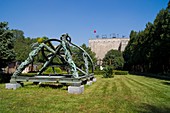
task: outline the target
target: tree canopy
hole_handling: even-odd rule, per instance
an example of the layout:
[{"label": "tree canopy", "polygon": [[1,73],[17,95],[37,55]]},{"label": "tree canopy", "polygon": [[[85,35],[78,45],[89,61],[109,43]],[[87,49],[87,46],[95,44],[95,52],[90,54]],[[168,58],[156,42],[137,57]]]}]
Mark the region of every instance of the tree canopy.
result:
[{"label": "tree canopy", "polygon": [[24,33],[24,32],[20,30],[12,30],[12,31],[14,35],[15,40],[14,41],[14,48],[16,55],[16,61],[23,61],[27,58],[29,53],[30,53],[31,49],[31,44],[36,42],[38,40],[31,38],[25,38]]},{"label": "tree canopy", "polygon": [[124,61],[122,53],[120,51],[111,49],[112,50],[108,51],[103,59],[104,64],[107,65],[113,66],[114,69],[122,69],[124,64]]},{"label": "tree canopy", "polygon": [[[24,35],[24,32],[22,30],[12,29],[14,30],[10,30],[13,32],[14,36],[14,50],[16,54],[16,59],[14,60],[19,61],[23,61],[27,58],[29,53],[31,52],[32,48],[31,49],[32,44],[36,42],[41,43],[45,40],[49,38],[44,36],[44,37],[31,38],[29,37],[26,38]],[[43,58],[40,52],[38,55],[39,56],[35,58],[35,61],[39,61],[43,62],[44,59]]]},{"label": "tree canopy", "polygon": [[[80,49],[79,49],[75,47],[72,47],[71,50],[73,54],[73,59],[78,67],[82,67],[84,63],[83,56],[82,57],[83,53]],[[82,46],[81,47],[89,54],[92,59],[94,64],[95,64],[97,60],[95,56],[95,53],[91,51],[91,48],[87,47],[86,44],[82,44]]]},{"label": "tree canopy", "polygon": [[146,72],[163,73],[168,73],[170,70],[170,24],[170,6],[169,8],[170,3],[169,1],[168,5],[169,6],[165,9],[160,10],[160,11],[157,15],[153,23],[149,22],[146,24],[146,28],[142,31],[138,32],[132,30],[130,34],[130,40],[127,46],[126,46],[123,56],[124,54],[125,64],[125,68],[132,71]]},{"label": "tree canopy", "polygon": [[10,62],[15,59],[15,55],[14,51],[13,47],[14,49],[14,42],[13,44],[14,37],[13,33],[9,30],[8,25],[8,23],[6,22],[0,22],[0,64],[1,62],[0,67],[0,69],[6,67],[8,63],[9,62]]}]

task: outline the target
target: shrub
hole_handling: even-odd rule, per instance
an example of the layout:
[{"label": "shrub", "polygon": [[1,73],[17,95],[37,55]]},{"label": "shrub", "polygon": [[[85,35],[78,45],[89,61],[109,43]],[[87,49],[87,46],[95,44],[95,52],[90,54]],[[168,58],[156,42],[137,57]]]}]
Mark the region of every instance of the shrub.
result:
[{"label": "shrub", "polygon": [[103,77],[105,78],[109,78],[113,77],[113,68],[108,66],[107,65],[104,69],[104,72]]},{"label": "shrub", "polygon": [[97,75],[103,75],[104,73],[104,71],[94,71],[94,74]]},{"label": "shrub", "polygon": [[0,83],[9,83],[11,78],[12,74],[8,74],[0,73]]}]

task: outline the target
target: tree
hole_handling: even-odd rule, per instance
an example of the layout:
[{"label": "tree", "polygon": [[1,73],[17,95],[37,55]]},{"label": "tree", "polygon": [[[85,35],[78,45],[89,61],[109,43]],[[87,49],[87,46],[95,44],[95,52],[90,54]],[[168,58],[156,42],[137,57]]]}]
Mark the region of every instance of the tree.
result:
[{"label": "tree", "polygon": [[15,39],[20,38],[24,38],[24,32],[21,30],[13,29],[10,31],[12,31]]},{"label": "tree", "polygon": [[170,68],[170,57],[169,59],[170,53],[170,25],[169,27],[170,23],[170,8],[168,8],[170,3],[169,1],[168,7],[165,10],[163,9],[159,12],[154,21],[154,25],[155,31],[153,37],[154,35],[154,39],[152,43],[153,43],[154,48],[152,52],[151,51],[152,62],[153,68],[152,66],[152,71],[160,72],[164,72],[163,73],[168,71],[168,68]]},{"label": "tree", "polygon": [[24,33],[23,31],[19,30],[12,30],[12,31],[14,35],[15,40],[14,41],[14,48],[16,55],[16,61],[24,61],[28,56],[28,55],[31,51],[31,44],[35,43],[36,41],[36,39],[32,39],[28,37],[29,38],[25,38]]},{"label": "tree", "polygon": [[106,66],[107,65],[112,66],[116,69],[122,69],[124,64],[124,61],[123,56],[121,52],[117,50],[113,50],[113,49],[109,51],[108,51],[103,59],[103,60]]},{"label": "tree", "polygon": [[170,70],[170,25],[170,0],[166,9],[159,10],[161,11],[157,14],[157,15],[153,23],[153,24],[149,22],[146,24],[146,28],[142,31],[138,32],[134,32],[132,29],[130,36],[130,40],[124,51],[123,55],[125,60],[125,68],[132,71],[146,72],[161,73],[168,73]]},{"label": "tree", "polygon": [[[83,53],[80,49],[79,49],[75,47],[71,47],[71,49],[73,56],[73,60],[74,60],[76,65],[81,68],[82,68],[82,67],[84,64],[83,55],[82,57]],[[86,44],[82,44],[82,46],[81,46],[89,55],[92,59],[94,64],[95,64],[97,60],[95,56],[95,53],[91,51],[91,48],[87,47]],[[89,64],[90,66],[92,65],[90,64]]]},{"label": "tree", "polygon": [[0,46],[1,44],[0,49],[0,64],[1,62],[0,66],[0,70],[1,69],[7,66],[7,64],[15,59],[14,47],[13,40],[14,42],[13,33],[9,30],[8,26],[8,23],[6,22],[0,22]]},{"label": "tree", "polygon": [[91,51],[91,48],[86,46],[86,44],[82,44],[82,46],[81,47],[89,54],[92,59],[94,64],[97,62],[97,58],[95,56],[96,54],[95,53]]}]

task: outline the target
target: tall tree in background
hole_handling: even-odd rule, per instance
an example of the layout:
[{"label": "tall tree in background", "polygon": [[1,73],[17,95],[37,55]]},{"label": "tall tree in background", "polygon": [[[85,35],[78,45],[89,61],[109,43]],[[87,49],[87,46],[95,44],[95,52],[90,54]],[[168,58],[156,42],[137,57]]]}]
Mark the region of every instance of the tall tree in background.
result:
[{"label": "tall tree in background", "polygon": [[20,30],[12,30],[13,33],[15,38],[14,44],[14,48],[16,55],[16,60],[19,61],[23,61],[27,58],[29,53],[30,53],[31,49],[31,44],[36,42],[36,39],[32,39],[28,37],[29,38],[25,38],[24,36],[24,32]]},{"label": "tall tree in background", "polygon": [[123,53],[125,61],[125,68],[132,71],[148,72],[161,73],[168,73],[170,70],[170,24],[170,1],[168,4],[168,7],[165,9],[160,10],[155,19],[153,24],[149,22],[146,24],[146,28],[142,31],[139,32],[131,31],[130,38],[130,40],[128,44],[125,49],[124,53]]},{"label": "tall tree in background", "polygon": [[[165,10],[163,9],[159,12],[154,22],[154,35],[153,33],[154,40],[152,41],[152,45],[154,48],[152,52],[151,53],[151,57],[153,58],[152,61],[152,70],[155,71],[159,71],[157,72],[163,71],[161,72],[166,71],[167,71],[168,68],[170,64],[170,56],[169,58],[170,54],[170,8],[167,7]],[[169,1],[168,5],[168,7],[170,3]]]},{"label": "tall tree in background", "polygon": [[0,22],[0,70],[5,67],[7,66],[7,64],[15,59],[15,55],[14,51],[13,47],[14,49],[13,39],[14,41],[13,34],[10,30],[9,31],[8,24],[7,22]]},{"label": "tall tree in background", "polygon": [[117,50],[113,50],[113,49],[109,51],[108,51],[103,59],[104,65],[114,66],[112,67],[115,69],[122,69],[124,64],[124,60],[123,56],[121,52]]}]

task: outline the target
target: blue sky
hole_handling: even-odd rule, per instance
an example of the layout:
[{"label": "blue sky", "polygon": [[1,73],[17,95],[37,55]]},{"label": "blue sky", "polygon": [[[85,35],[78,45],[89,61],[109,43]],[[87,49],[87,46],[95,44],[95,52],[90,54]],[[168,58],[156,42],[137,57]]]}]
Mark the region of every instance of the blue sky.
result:
[{"label": "blue sky", "polygon": [[[114,33],[120,37],[124,36],[129,37],[130,31],[132,30],[139,31],[144,29],[147,22],[153,22],[158,12],[163,8],[165,9],[169,0],[0,0],[0,20],[1,22],[5,21],[9,22],[10,29],[18,29],[24,31],[24,35],[27,37],[33,37],[31,38],[46,36],[50,38],[58,38],[64,33],[68,33],[72,37],[72,41],[77,44],[80,45],[84,43],[88,45],[88,40],[95,37],[97,33],[97,35],[101,36],[106,34],[108,38],[110,34]],[[95,35],[93,32],[95,29],[97,32]]]}]

